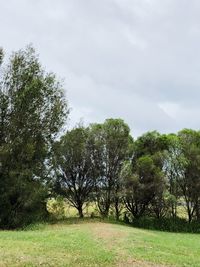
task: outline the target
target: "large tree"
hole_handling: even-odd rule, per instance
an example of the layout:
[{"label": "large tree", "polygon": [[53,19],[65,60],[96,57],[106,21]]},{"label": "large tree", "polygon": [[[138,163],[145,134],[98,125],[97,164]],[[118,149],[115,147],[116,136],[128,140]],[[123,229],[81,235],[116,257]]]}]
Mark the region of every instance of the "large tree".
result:
[{"label": "large tree", "polygon": [[91,155],[93,158],[93,164],[95,171],[98,175],[96,183],[96,193],[97,201],[100,212],[102,216],[107,217],[112,203],[115,209],[116,218],[119,219],[120,214],[121,198],[121,177],[120,175],[123,162],[129,158],[131,154],[133,141],[130,135],[130,130],[127,124],[123,120],[119,119],[108,119],[102,124],[95,124],[91,125],[90,130],[91,131],[90,135]]},{"label": "large tree", "polygon": [[181,144],[180,139],[176,134],[169,134],[168,136],[167,134],[168,144],[168,148],[164,156],[164,161],[163,170],[166,176],[168,187],[169,198],[170,214],[173,218],[177,217],[177,213],[178,201],[182,195],[179,182],[182,181],[182,178],[184,175],[186,164],[186,159],[183,153],[183,149]]},{"label": "large tree", "polygon": [[[157,178],[160,177],[157,181],[152,180],[152,183],[154,183],[156,189],[152,193],[153,197],[150,202],[152,202],[145,206],[150,206],[150,210],[157,216],[155,217],[160,217],[164,214],[163,212],[165,209],[165,203],[164,196],[166,189],[166,184],[163,173],[164,160],[165,156],[165,152],[168,148],[168,139],[166,135],[162,135],[156,131],[151,131],[153,132],[148,132],[139,137],[135,142],[134,149],[133,158],[132,160],[133,170],[138,170],[138,163],[142,159],[151,159],[153,165],[156,172]],[[146,169],[146,174],[144,175],[148,175],[148,169]],[[144,164],[142,168],[146,168]],[[144,163],[148,163],[145,160]]]},{"label": "large tree", "polygon": [[45,210],[45,201],[48,192],[47,188],[48,180],[48,164],[51,153],[51,148],[60,129],[68,113],[67,106],[63,93],[63,87],[57,80],[53,73],[45,73],[33,48],[30,46],[25,49],[12,54],[7,65],[0,69],[0,162],[0,227],[16,227],[35,218],[44,214]]},{"label": "large tree", "polygon": [[153,157],[149,155],[145,155],[138,158],[134,166],[129,163],[124,166],[124,170],[122,171],[124,178],[124,202],[127,209],[133,216],[135,218],[139,218],[144,215],[147,209],[151,202],[155,197],[158,193],[163,185],[163,174],[159,167],[155,165]]},{"label": "large tree", "polygon": [[80,217],[83,217],[83,207],[90,199],[91,193],[94,187],[94,176],[93,169],[89,147],[88,142],[89,131],[83,127],[77,127],[72,130],[67,132],[55,146],[54,164],[56,173],[56,179],[55,188],[56,192],[64,196],[71,204],[71,205],[77,209]]},{"label": "large tree", "polygon": [[194,130],[188,129],[184,129],[178,133],[182,149],[183,154],[185,159],[185,164],[181,174],[178,180],[179,185],[183,196],[185,200],[189,223],[196,216],[197,219],[200,220],[200,132]]}]

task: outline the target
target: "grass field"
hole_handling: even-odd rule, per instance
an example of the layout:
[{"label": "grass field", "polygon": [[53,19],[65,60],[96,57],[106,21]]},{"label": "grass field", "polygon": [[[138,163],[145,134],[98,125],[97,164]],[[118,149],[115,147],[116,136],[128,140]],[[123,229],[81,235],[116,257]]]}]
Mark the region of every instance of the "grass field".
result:
[{"label": "grass field", "polygon": [[0,266],[14,266],[50,266],[54,267],[65,266],[74,267],[80,266],[84,267],[105,266],[119,266],[123,267],[136,266],[152,267],[157,266],[186,266],[195,267],[200,266],[200,235],[190,234],[180,234],[142,230],[127,226],[108,223],[95,220],[86,220],[82,221],[75,219],[51,225],[40,225],[24,231],[0,231]]}]

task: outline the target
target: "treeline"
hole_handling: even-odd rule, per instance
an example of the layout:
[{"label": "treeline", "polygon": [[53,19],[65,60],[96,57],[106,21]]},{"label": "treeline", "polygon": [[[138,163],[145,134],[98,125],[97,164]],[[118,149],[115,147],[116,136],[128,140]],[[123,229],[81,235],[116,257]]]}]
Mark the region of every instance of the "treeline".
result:
[{"label": "treeline", "polygon": [[78,210],[80,217],[83,217],[83,207],[88,201],[96,201],[100,214],[104,217],[108,217],[110,209],[115,210],[115,216],[117,220],[125,213],[125,220],[131,217],[138,219],[144,216],[154,217],[158,219],[165,218],[177,218],[179,207],[184,208],[187,213],[189,222],[196,220],[200,221],[200,132],[188,129],[184,129],[177,134],[160,134],[155,131],[146,133],[138,138],[134,141],[130,134],[130,130],[127,124],[120,119],[108,119],[102,124],[92,124],[88,127],[81,126],[67,132],[54,147],[54,154],[55,186],[54,191],[62,195]]},{"label": "treeline", "polygon": [[[47,217],[46,202],[51,197],[60,195],[67,199],[77,210],[81,218],[84,214],[83,209],[85,205],[91,202],[96,202],[101,217],[107,217],[114,208],[116,221],[122,218],[127,221],[133,218],[139,219],[145,217],[161,219],[166,218],[178,218],[180,206],[186,210],[189,222],[200,221],[200,132],[188,129],[184,129],[177,134],[160,134],[155,131],[147,133],[134,140],[126,123],[120,119],[108,119],[102,124],[92,124],[87,127],[80,125],[69,131],[64,131],[63,127],[68,116],[68,105],[63,92],[63,87],[54,74],[45,72],[41,66],[33,48],[29,47],[12,54],[7,64],[0,67],[0,228],[14,228]],[[3,51],[0,50],[0,64],[3,60]]]}]

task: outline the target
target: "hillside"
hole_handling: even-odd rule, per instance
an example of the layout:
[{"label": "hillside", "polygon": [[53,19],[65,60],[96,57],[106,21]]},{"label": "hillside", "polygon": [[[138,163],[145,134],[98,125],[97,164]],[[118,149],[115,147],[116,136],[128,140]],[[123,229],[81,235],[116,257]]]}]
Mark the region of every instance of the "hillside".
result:
[{"label": "hillside", "polygon": [[99,266],[142,266],[146,267],[163,266],[200,266],[200,239],[199,235],[189,234],[179,234],[151,231],[143,230],[121,225],[107,223],[96,221],[92,222],[87,220],[74,223],[64,222],[52,225],[40,225],[34,228],[23,231],[0,231],[0,266],[4,267],[11,266],[15,267],[28,266],[75,266],[90,267]]}]

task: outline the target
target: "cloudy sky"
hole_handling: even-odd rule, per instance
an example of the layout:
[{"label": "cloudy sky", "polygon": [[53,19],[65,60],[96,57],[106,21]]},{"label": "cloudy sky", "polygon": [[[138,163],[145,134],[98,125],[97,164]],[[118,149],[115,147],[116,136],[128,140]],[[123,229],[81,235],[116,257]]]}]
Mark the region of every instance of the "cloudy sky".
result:
[{"label": "cloudy sky", "polygon": [[164,132],[177,131],[185,127],[199,129],[200,125],[200,7],[200,0],[47,0],[0,0],[0,44],[7,53],[25,47],[28,43],[33,43],[46,69],[56,72],[58,76],[65,79],[65,86],[69,103],[72,109],[70,117],[70,125],[74,125],[80,118],[84,118],[85,123],[94,122],[100,122],[109,117],[122,118],[130,125],[132,132],[136,136],[146,131],[155,129]]}]

